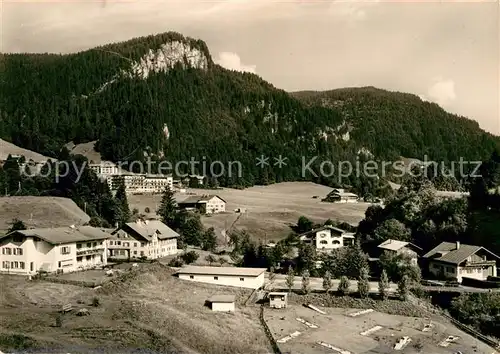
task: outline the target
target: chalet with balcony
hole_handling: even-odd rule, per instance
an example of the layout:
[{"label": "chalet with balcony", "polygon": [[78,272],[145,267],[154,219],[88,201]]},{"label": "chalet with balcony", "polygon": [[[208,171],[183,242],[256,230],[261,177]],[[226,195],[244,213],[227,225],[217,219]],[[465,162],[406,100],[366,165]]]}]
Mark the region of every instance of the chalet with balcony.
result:
[{"label": "chalet with balcony", "polygon": [[111,238],[107,241],[108,257],[116,259],[137,259],[141,258],[150,259],[155,259],[176,254],[177,252],[177,239],[180,235],[159,220],[139,220],[135,222],[126,223],[121,227],[112,232]]},{"label": "chalet with balcony", "polygon": [[464,277],[480,280],[487,280],[488,276],[497,277],[497,262],[500,260],[499,256],[480,246],[469,245],[458,242],[454,243],[447,242],[443,242],[423,256],[427,264],[429,273],[439,278],[448,279],[455,279],[460,283]]},{"label": "chalet with balcony", "polygon": [[70,272],[104,266],[107,262],[106,241],[111,235],[99,229],[89,226],[76,226],[56,228],[44,228],[14,231],[0,238],[0,271],[4,273],[27,275],[33,275],[39,272]]},{"label": "chalet with balcony", "polygon": [[317,250],[324,250],[326,251],[343,247],[353,245],[355,238],[354,233],[350,233],[338,228],[329,225],[324,226],[299,235],[299,238],[302,242],[311,244],[315,246]]}]

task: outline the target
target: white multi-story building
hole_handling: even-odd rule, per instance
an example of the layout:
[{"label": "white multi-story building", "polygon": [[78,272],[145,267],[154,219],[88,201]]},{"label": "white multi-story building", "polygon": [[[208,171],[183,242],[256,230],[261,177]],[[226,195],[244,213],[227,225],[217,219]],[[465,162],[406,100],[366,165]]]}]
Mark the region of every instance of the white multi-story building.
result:
[{"label": "white multi-story building", "polygon": [[39,271],[50,272],[71,272],[105,265],[107,262],[106,241],[111,235],[99,229],[88,226],[75,227],[45,228],[14,231],[0,238],[0,271],[4,273],[30,275],[35,274]]},{"label": "white multi-story building", "polygon": [[99,163],[93,163],[89,164],[89,168],[93,171],[99,176],[106,177],[113,175],[116,175],[120,173],[120,169],[119,168],[116,164],[109,162],[103,162]]},{"label": "white multi-story building", "polygon": [[118,259],[131,259],[144,257],[147,259],[155,259],[176,254],[177,252],[177,240],[179,234],[160,221],[156,220],[137,220],[139,221],[124,224],[123,226],[112,232],[112,236],[107,243],[108,257]]},{"label": "white multi-story building", "polygon": [[349,233],[341,229],[329,225],[324,226],[299,235],[300,240],[305,243],[310,243],[314,245],[317,250],[330,250],[340,248],[346,246],[353,245],[355,237],[353,233]]},{"label": "white multi-story building", "polygon": [[197,266],[187,266],[180,269],[177,274],[180,279],[200,282],[221,285],[238,287],[255,289],[263,287],[265,282],[265,273],[266,269],[262,268],[221,267]]},{"label": "white multi-story building", "polygon": [[167,186],[173,191],[173,177],[169,175],[153,174],[147,174],[145,176],[143,189],[146,192],[160,193],[164,191]]}]

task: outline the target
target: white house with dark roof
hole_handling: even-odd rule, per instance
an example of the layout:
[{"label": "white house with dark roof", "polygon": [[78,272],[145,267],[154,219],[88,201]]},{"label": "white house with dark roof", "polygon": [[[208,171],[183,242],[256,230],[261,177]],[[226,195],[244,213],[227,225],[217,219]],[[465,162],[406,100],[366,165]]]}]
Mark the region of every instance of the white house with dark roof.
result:
[{"label": "white house with dark roof", "polygon": [[320,227],[299,235],[300,240],[305,243],[309,243],[315,246],[317,250],[330,250],[344,247],[345,246],[353,245],[355,238],[354,233],[350,233],[343,230],[335,227],[331,225],[327,225]]},{"label": "white house with dark roof", "polygon": [[472,278],[480,280],[486,280],[488,276],[497,276],[497,263],[500,259],[499,256],[480,246],[469,245],[458,242],[454,243],[446,242],[441,243],[422,257],[428,262],[429,272],[435,276],[441,278],[455,279],[461,283],[463,277]]},{"label": "white house with dark roof", "polygon": [[179,208],[187,210],[196,210],[204,214],[211,214],[225,212],[226,201],[223,199],[216,195],[199,195],[197,196],[191,196],[182,201],[178,203]]},{"label": "white house with dark roof", "polygon": [[81,226],[78,227],[44,228],[14,231],[0,238],[0,271],[4,273],[31,275],[35,274],[39,271],[52,272],[71,272],[105,265],[107,262],[106,241],[111,235],[99,229],[89,226]]},{"label": "white house with dark roof", "polygon": [[344,189],[338,188],[337,189],[333,189],[326,197],[323,201],[342,203],[353,203],[358,202],[359,197],[355,194],[350,192],[346,192]]},{"label": "white house with dark roof", "polygon": [[223,267],[194,266],[187,266],[180,269],[177,273],[179,279],[228,286],[256,289],[264,286],[265,278],[264,278],[266,269],[262,268]]},{"label": "white house with dark roof", "polygon": [[381,251],[390,253],[399,254],[404,254],[410,257],[411,260],[414,265],[418,265],[418,257],[423,252],[421,248],[409,242],[397,240],[389,239],[377,246]]},{"label": "white house with dark roof", "polygon": [[107,241],[108,257],[118,259],[131,259],[144,257],[147,259],[154,259],[177,254],[177,239],[180,235],[159,220],[139,220],[125,224],[111,233],[111,238]]},{"label": "white house with dark roof", "polygon": [[236,299],[235,295],[231,295],[227,294],[228,295],[214,295],[210,297],[207,301],[211,304],[211,307],[212,311],[223,312],[234,312],[235,310],[235,303]]}]

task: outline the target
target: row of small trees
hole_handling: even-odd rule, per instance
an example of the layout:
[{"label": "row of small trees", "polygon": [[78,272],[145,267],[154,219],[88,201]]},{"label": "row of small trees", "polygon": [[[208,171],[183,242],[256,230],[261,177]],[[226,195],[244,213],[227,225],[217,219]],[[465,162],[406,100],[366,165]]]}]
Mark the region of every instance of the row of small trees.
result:
[{"label": "row of small trees", "polygon": [[[369,273],[368,268],[364,267],[360,269],[360,275],[357,282],[357,293],[362,298],[367,298],[370,292]],[[398,282],[398,295],[401,300],[407,300],[410,292],[410,278],[404,274]],[[385,270],[383,270],[378,285],[378,293],[381,299],[386,300],[389,294],[389,279]],[[347,296],[350,292],[351,282],[348,277],[342,275],[337,289],[337,293],[342,296]],[[303,294],[308,294],[311,292],[310,279],[310,272],[306,270],[301,273],[302,279],[302,284],[301,289]],[[333,287],[332,277],[330,272],[326,271],[323,277],[323,281],[322,286],[326,293],[330,294]],[[294,287],[296,274],[292,267],[290,267],[287,274],[286,281],[287,287],[290,293]],[[272,283],[276,277],[273,269],[271,269],[270,278],[270,282]]]}]

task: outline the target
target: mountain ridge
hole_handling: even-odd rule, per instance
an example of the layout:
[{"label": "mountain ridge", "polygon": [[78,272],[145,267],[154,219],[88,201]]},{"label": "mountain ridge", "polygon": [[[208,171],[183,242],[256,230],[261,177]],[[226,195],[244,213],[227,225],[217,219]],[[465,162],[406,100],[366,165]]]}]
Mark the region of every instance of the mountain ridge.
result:
[{"label": "mountain ridge", "polygon": [[[208,48],[203,41],[172,32],[136,38],[123,42],[109,44],[73,54],[2,54],[5,70],[0,75],[0,89],[7,94],[0,98],[0,137],[25,148],[55,157],[61,147],[71,140],[76,144],[97,141],[96,148],[105,161],[145,161],[145,153],[155,161],[187,161],[207,157],[208,164],[218,161],[227,166],[231,161],[240,161],[245,170],[242,176],[220,176],[216,182],[223,186],[245,186],[295,180],[308,180],[331,185],[351,185],[356,190],[379,190],[380,182],[361,176],[350,176],[344,182],[338,178],[339,172],[331,176],[304,176],[301,170],[304,159],[317,156],[313,167],[318,170],[322,161],[355,161],[362,156],[377,160],[398,159],[400,155],[423,159],[424,154],[435,160],[453,161],[459,158],[483,160],[500,144],[498,138],[481,130],[477,123],[465,118],[458,119],[434,104],[423,102],[413,94],[390,93],[374,88],[360,90],[346,89],[307,94],[287,93],[254,74],[227,70],[214,63]],[[286,156],[288,164],[281,169],[256,166],[255,159],[262,155],[270,157]],[[212,176],[221,171],[208,171]]]}]

